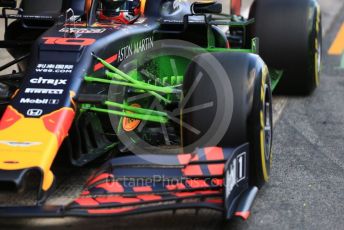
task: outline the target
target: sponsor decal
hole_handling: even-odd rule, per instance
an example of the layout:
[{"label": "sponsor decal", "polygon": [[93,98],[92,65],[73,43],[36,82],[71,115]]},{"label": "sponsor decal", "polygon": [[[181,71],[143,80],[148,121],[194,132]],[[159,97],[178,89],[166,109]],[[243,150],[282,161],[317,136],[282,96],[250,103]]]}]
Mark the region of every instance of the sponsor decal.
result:
[{"label": "sponsor decal", "polygon": [[0,141],[0,144],[9,145],[7,146],[16,147],[28,147],[40,145],[43,143],[39,142],[29,142],[13,141]]},{"label": "sponsor decal", "polygon": [[67,33],[84,34],[100,34],[106,31],[106,29],[104,28],[64,28],[58,31],[60,32]]},{"label": "sponsor decal", "polygon": [[96,40],[91,38],[70,38],[52,37],[43,37],[44,41],[44,44],[51,45],[60,45],[79,46],[89,46],[93,44]]},{"label": "sponsor decal", "polygon": [[21,98],[20,101],[21,104],[29,104],[46,105],[55,105],[59,104],[60,100],[58,99],[37,99],[25,98]]},{"label": "sponsor decal", "polygon": [[60,102],[60,100],[58,99],[49,99],[48,104],[55,105],[59,104]]},{"label": "sponsor decal", "polygon": [[26,88],[25,91],[25,93],[30,94],[46,94],[55,95],[59,95],[63,94],[64,90],[62,89],[53,89],[37,88]]},{"label": "sponsor decal", "polygon": [[[184,22],[183,20],[171,19],[162,19],[161,22],[167,24],[183,24]],[[204,20],[198,19],[200,20],[196,19],[193,19],[189,21],[190,25],[191,23],[194,24],[204,24]]]},{"label": "sponsor decal", "polygon": [[29,116],[38,117],[42,115],[43,114],[43,110],[41,109],[29,109],[26,114]]},{"label": "sponsor decal", "polygon": [[67,80],[65,79],[48,79],[41,77],[37,78],[32,78],[30,81],[30,83],[35,84],[44,84],[57,86],[60,85],[65,85],[67,84]]},{"label": "sponsor decal", "polygon": [[73,69],[74,69],[74,65],[56,64],[38,64],[35,71],[39,73],[72,73]]},{"label": "sponsor decal", "polygon": [[153,37],[149,37],[147,38],[141,39],[140,41],[130,44],[122,48],[118,51],[118,62],[121,62],[133,55],[143,52],[150,49],[154,47]]},{"label": "sponsor decal", "polygon": [[[133,131],[140,125],[141,121],[141,120],[134,119],[126,117],[124,117],[122,123],[123,123],[122,127],[123,125],[123,130],[127,132],[129,132]],[[131,106],[136,108],[140,108],[142,107],[138,104],[133,104]],[[129,111],[128,113],[130,113]]]},{"label": "sponsor decal", "polygon": [[229,167],[226,173],[226,184],[225,182],[226,190],[226,198],[228,198],[234,188],[238,183],[246,178],[246,152],[244,152],[236,157],[229,166]]}]

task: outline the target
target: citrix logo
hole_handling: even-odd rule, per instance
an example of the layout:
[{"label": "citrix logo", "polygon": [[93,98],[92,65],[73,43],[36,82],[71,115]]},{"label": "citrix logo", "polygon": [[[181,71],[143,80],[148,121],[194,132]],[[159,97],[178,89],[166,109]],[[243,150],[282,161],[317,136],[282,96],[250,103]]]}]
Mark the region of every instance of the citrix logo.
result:
[{"label": "citrix logo", "polygon": [[30,83],[35,84],[47,84],[56,86],[59,85],[66,85],[67,83],[67,79],[46,79],[42,77],[38,77],[40,78],[34,78],[30,80]]}]

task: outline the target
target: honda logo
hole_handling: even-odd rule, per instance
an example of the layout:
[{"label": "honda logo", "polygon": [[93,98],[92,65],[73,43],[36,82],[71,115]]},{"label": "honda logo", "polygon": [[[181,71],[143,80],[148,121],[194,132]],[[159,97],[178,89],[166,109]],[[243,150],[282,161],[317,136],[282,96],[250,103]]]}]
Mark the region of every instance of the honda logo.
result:
[{"label": "honda logo", "polygon": [[39,109],[29,109],[27,112],[27,114],[28,116],[37,117],[42,115],[43,114],[43,110]]}]

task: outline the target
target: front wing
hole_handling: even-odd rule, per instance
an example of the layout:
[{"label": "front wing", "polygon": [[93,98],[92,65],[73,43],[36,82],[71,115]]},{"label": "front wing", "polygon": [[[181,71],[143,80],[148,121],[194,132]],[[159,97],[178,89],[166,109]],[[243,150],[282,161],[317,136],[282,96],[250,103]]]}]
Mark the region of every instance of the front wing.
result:
[{"label": "front wing", "polygon": [[[19,207],[0,207],[0,217],[55,217],[78,216],[118,216],[170,210],[187,209],[211,209],[223,212],[226,219],[230,219],[233,215],[247,219],[250,213],[250,209],[258,190],[256,187],[250,187],[248,181],[249,170],[248,172],[249,145],[245,144],[237,148],[222,148],[214,147],[199,149],[194,153],[190,154],[170,155],[133,155],[111,159],[98,170],[87,182],[81,194],[70,204],[62,206],[52,206],[46,205]],[[163,162],[156,165],[151,162]]]}]

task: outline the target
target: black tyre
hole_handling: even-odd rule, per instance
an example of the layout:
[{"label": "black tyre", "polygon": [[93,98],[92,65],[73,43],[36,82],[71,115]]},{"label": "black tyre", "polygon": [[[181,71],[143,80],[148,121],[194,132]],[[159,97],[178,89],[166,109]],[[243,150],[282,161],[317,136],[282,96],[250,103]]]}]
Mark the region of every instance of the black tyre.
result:
[{"label": "black tyre", "polygon": [[[209,103],[210,101],[214,101],[214,106],[206,109],[183,114],[182,119],[184,123],[200,131],[201,135],[198,135],[183,126],[182,133],[183,146],[187,146],[186,151],[193,151],[194,148],[200,147],[217,146],[231,148],[250,142],[250,169],[251,167],[250,179],[251,183],[260,187],[268,180],[270,168],[272,136],[272,118],[271,95],[270,80],[267,67],[259,56],[253,54],[237,53],[214,53],[212,54],[204,54],[197,56],[189,66],[184,79],[184,93],[187,100],[185,108],[192,108]],[[231,90],[232,104],[231,114],[225,114],[229,111],[223,108],[227,106],[225,101],[229,90]],[[202,140],[202,134],[211,132],[208,136],[213,137],[221,133],[221,138],[215,143],[211,141],[207,138]],[[210,57],[214,58],[220,65],[224,72],[224,74],[219,75],[218,67],[214,67]],[[226,124],[226,119],[217,119],[223,122],[214,122],[217,118],[219,111],[223,117],[231,117],[229,124]],[[203,78],[194,86],[201,72]],[[231,87],[227,87],[223,85],[229,79]]]},{"label": "black tyre", "polygon": [[255,23],[250,29],[251,37],[259,37],[259,51],[260,55],[270,68],[284,71],[283,76],[275,92],[286,94],[290,94],[307,95],[313,92],[315,88],[319,85],[322,39],[321,16],[320,7],[316,0],[256,0],[251,8],[250,14],[250,18],[255,18]]}]

